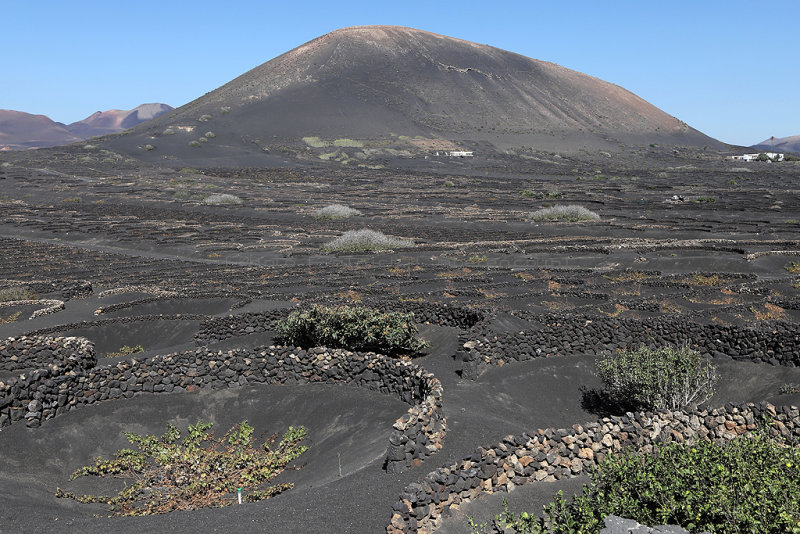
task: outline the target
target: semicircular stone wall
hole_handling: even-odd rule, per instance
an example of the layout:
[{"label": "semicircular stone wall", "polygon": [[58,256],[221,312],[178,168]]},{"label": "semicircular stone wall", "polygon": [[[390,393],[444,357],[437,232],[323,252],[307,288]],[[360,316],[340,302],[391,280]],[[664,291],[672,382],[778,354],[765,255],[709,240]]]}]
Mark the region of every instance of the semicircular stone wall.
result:
[{"label": "semicircular stone wall", "polygon": [[30,337],[3,341],[0,346],[3,361],[14,362],[25,361],[26,366],[37,364],[36,370],[0,382],[0,427],[24,420],[28,427],[39,427],[43,421],[60,415],[80,406],[108,400],[128,398],[147,393],[191,392],[201,388],[217,389],[254,383],[277,384],[291,382],[321,382],[349,384],[394,396],[411,405],[408,411],[394,423],[387,448],[385,468],[393,473],[418,465],[441,448],[446,429],[446,420],[442,411],[442,385],[436,377],[413,363],[373,353],[358,353],[321,347],[306,350],[292,347],[275,346],[225,351],[211,351],[205,348],[138,361],[132,358],[113,365],[95,367],[94,350],[90,342],[82,338]]}]

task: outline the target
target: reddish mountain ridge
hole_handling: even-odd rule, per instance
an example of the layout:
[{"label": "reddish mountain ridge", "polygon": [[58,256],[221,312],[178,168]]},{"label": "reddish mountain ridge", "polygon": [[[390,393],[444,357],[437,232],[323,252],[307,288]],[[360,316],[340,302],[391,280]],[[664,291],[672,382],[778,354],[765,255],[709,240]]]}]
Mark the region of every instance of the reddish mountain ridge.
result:
[{"label": "reddish mountain ridge", "polygon": [[80,141],[89,137],[119,132],[145,122],[174,109],[166,104],[142,104],[132,110],[111,110],[104,112],[98,111],[85,119],[68,125],[54,121],[44,115],[37,115],[11,110],[0,110],[0,150],[18,150],[58,146]]},{"label": "reddish mountain ridge", "polygon": [[83,120],[66,125],[69,131],[84,138],[114,133],[128,129],[173,110],[171,106],[159,103],[150,103],[141,105],[131,110],[109,110],[104,112],[98,111]]},{"label": "reddish mountain ridge", "polygon": [[70,132],[64,124],[55,122],[43,115],[37,115],[11,110],[0,110],[0,150],[17,150],[61,145],[79,141],[81,138]]}]

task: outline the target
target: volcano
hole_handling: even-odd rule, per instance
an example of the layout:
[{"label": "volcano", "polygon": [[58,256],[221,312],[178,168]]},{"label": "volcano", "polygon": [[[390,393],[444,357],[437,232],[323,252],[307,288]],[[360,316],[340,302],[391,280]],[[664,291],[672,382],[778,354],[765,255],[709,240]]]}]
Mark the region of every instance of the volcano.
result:
[{"label": "volcano", "polygon": [[331,147],[377,147],[407,143],[408,147],[461,146],[469,140],[499,147],[530,146],[566,150],[604,146],[660,144],[699,146],[722,145],[621,87],[563,67],[485,45],[408,28],[389,26],[363,26],[341,29],[319,37],[257,67],[217,89],[169,113],[134,129],[133,133],[108,141],[116,149],[130,152],[147,145],[152,157],[171,157],[185,151],[189,144],[210,156],[227,152],[308,145],[307,149]]}]

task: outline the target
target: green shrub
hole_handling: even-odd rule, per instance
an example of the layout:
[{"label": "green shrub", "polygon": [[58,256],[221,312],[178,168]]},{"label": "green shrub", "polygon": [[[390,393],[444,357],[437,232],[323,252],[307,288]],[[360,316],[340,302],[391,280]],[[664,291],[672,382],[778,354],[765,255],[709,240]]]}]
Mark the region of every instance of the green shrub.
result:
[{"label": "green shrub", "polygon": [[534,191],[526,189],[520,192],[520,196],[527,198],[542,199],[559,199],[563,198],[563,193],[555,191],[545,192]]},{"label": "green shrub", "polygon": [[352,253],[380,251],[401,248],[407,248],[413,246],[413,242],[386,236],[382,233],[367,229],[348,231],[348,232],[324,245],[321,249],[322,253],[339,252],[348,252]]},{"label": "green shrub", "polygon": [[751,533],[800,533],[800,449],[759,436],[738,438],[724,445],[704,441],[693,445],[673,443],[662,446],[653,455],[639,455],[626,448],[618,455],[608,455],[590,474],[591,483],[583,486],[583,491],[568,504],[560,491],[552,503],[544,507],[543,518],[526,512],[516,516],[507,509],[494,520],[498,528],[512,527],[516,533],[598,533],[604,526],[603,518],[611,514],[631,519],[646,525],[677,524],[693,532],[711,531],[716,534]]},{"label": "green shrub", "polygon": [[327,141],[323,140],[318,137],[314,136],[307,137],[303,137],[302,140],[309,146],[315,148],[323,148],[328,146],[331,144]]},{"label": "green shrub", "polygon": [[0,290],[0,302],[6,302],[26,300],[38,300],[39,296],[29,288],[16,286],[17,287],[11,287]]},{"label": "green shrub", "polygon": [[82,503],[99,503],[108,504],[112,513],[118,516],[139,516],[210,507],[226,506],[235,502],[237,488],[242,488],[246,502],[254,502],[271,497],[292,487],[291,483],[268,485],[289,463],[308,449],[302,443],[306,435],[306,429],[290,427],[276,446],[277,435],[270,438],[260,447],[255,447],[254,428],[244,421],[229,430],[222,438],[214,438],[211,423],[201,422],[188,426],[188,434],[182,440],[179,430],[171,424],[162,436],[125,433],[129,442],[140,450],[123,449],[116,452],[113,459],[97,458],[94,465],[86,466],[74,472],[70,480],[84,476],[109,476],[129,478],[134,480],[115,496],[77,495],[57,488],[56,497],[73,499]]},{"label": "green shrub", "polygon": [[704,402],[712,396],[717,376],[714,366],[702,358],[698,352],[686,347],[669,346],[656,349],[643,347],[633,350],[627,350],[601,357],[596,363],[599,376],[603,383],[603,394],[614,404],[631,410],[664,408],[673,410]]},{"label": "green shrub", "polygon": [[530,219],[534,221],[564,221],[571,222],[592,221],[600,219],[599,215],[581,206],[575,205],[559,205],[540,209],[530,214]]},{"label": "green shrub", "polygon": [[140,345],[133,346],[123,345],[118,351],[109,353],[107,355],[108,358],[113,358],[129,356],[130,355],[144,352],[144,348]]},{"label": "green shrub", "polygon": [[214,194],[206,196],[203,200],[203,203],[207,205],[221,205],[242,204],[243,202],[241,198],[237,196],[230,194],[226,194]]},{"label": "green shrub", "polygon": [[362,214],[359,210],[355,209],[339,204],[332,204],[317,210],[312,213],[312,218],[319,220],[330,220],[345,219],[354,216],[358,216]]},{"label": "green shrub", "polygon": [[340,147],[363,148],[363,142],[356,140],[345,138],[337,139],[333,141],[334,146]]},{"label": "green shrub", "polygon": [[21,315],[21,311],[16,311],[18,312],[13,313],[6,317],[1,316],[0,314],[0,325],[5,324],[9,324],[15,322]]},{"label": "green shrub", "polygon": [[328,307],[315,305],[309,310],[294,312],[276,325],[276,340],[284,344],[304,347],[323,346],[334,348],[342,348],[354,351],[373,351],[386,354],[416,353],[428,345],[425,341],[417,338],[417,328],[413,321],[413,314],[396,312],[383,313],[374,309],[358,306]]}]

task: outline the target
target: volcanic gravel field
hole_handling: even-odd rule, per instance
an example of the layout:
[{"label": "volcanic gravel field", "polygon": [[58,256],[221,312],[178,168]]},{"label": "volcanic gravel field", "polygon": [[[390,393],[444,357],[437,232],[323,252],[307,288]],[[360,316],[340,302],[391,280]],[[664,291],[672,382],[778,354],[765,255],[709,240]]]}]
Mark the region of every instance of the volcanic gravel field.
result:
[{"label": "volcanic gravel field", "polygon": [[[441,382],[440,412],[447,421],[440,447],[398,470],[384,467],[394,425],[417,401],[388,390],[287,379],[267,385],[233,377],[226,387],[168,387],[132,392],[35,419],[2,420],[0,435],[0,532],[341,532],[383,532],[404,513],[403,500],[437,468],[453,465],[513,435],[588,423],[603,416],[582,400],[582,391],[600,386],[593,363],[599,353],[652,339],[688,339],[717,364],[721,379],[708,408],[748,402],[800,405],[800,394],[780,394],[781,386],[800,383],[800,267],[800,166],[796,163],[734,165],[711,153],[643,150],[615,158],[539,155],[536,159],[497,155],[490,159],[398,161],[391,167],[369,170],[301,162],[281,168],[171,168],[117,158],[105,162],[88,148],[75,146],[8,156],[0,170],[0,290],[19,286],[64,306],[29,319],[44,302],[0,303],[0,319],[19,317],[0,325],[0,339],[26,335],[83,336],[94,345],[97,369],[131,360],[112,356],[124,345],[143,347],[137,359],[145,362],[188,351],[270,350],[275,320],[313,303],[366,305],[385,310],[414,312],[429,348],[412,362]],[[54,497],[55,490],[102,491],[85,480],[69,482],[70,472],[127,445],[122,431],[160,434],[169,422],[183,428],[199,420],[212,421],[220,432],[245,418],[261,433],[281,432],[290,424],[307,426],[310,449],[278,480],[295,482],[295,488],[261,503],[135,518],[109,518],[104,508]],[[483,522],[500,512],[503,497],[517,510],[537,511],[560,489],[573,494],[587,478],[582,470],[534,481],[458,500],[436,523],[435,532],[469,532],[467,516]],[[345,232],[364,228],[415,241],[412,248],[369,254],[322,254],[319,247]],[[599,222],[533,222],[529,214],[543,206],[577,203],[599,214]],[[358,209],[363,215],[342,220],[318,221],[311,213],[334,202]],[[46,365],[39,361],[10,370],[0,367],[0,383]],[[209,194],[239,196],[241,204],[207,205]]]}]

